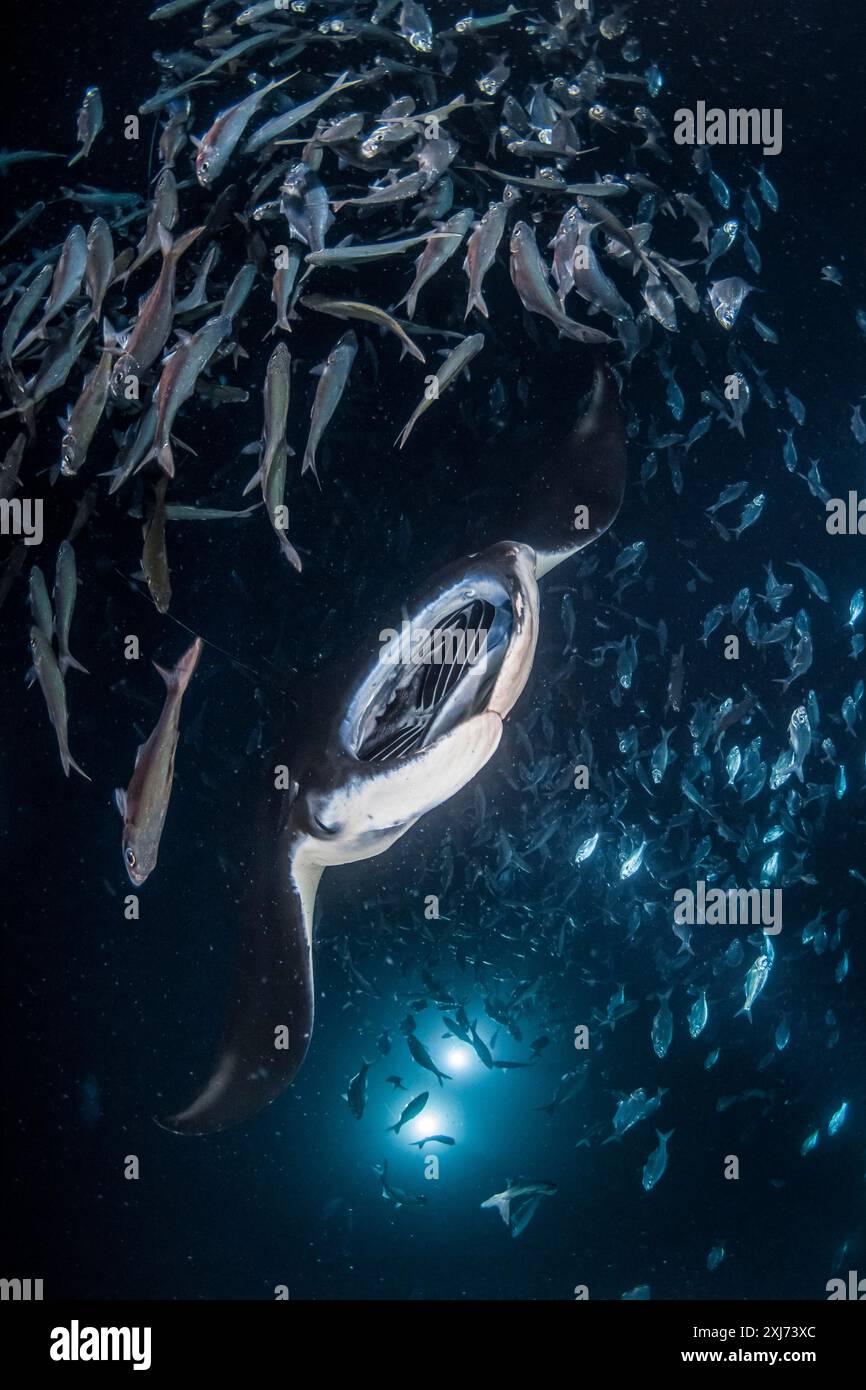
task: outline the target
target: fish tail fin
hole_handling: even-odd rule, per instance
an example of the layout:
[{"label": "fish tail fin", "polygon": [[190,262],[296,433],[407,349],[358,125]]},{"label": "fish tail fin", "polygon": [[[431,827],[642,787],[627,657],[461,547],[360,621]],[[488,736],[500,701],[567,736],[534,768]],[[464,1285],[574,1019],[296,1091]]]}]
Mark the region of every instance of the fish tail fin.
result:
[{"label": "fish tail fin", "polygon": [[90,674],[88,670],[69,653],[67,652],[59,657],[58,662],[61,672],[64,677],[69,669],[74,669],[84,674]]},{"label": "fish tail fin", "polygon": [[[204,231],[204,226],[200,225],[185,233],[173,241],[168,237],[169,248],[166,253],[163,237],[160,235],[160,242],[164,255],[170,255],[176,264],[188,249]],[[164,230],[160,226],[160,232]]]},{"label": "fish tail fin", "polygon": [[41,325],[32,329],[14,345],[10,353],[10,357],[16,357],[23,353],[34,342],[38,339],[43,338],[45,335]]},{"label": "fish tail fin", "polygon": [[167,477],[173,478],[175,474],[173,452],[170,441],[160,445],[155,445],[148,455],[142,462],[141,467],[146,463],[155,459]]},{"label": "fish tail fin", "polygon": [[167,669],[154,662],[155,668],[163,679],[169,691],[183,695],[187,688],[198,663],[203,647],[203,640],[197,636],[192,644],[181,657],[173,668]]},{"label": "fish tail fin", "polygon": [[130,265],[127,269],[117,276],[111,285],[118,285],[124,290],[128,280],[135,271],[144,263],[142,257],[138,256]]},{"label": "fish tail fin", "polygon": [[84,157],[84,148],[82,147],[79,151],[68,160],[67,165],[68,169],[72,167],[80,160]]},{"label": "fish tail fin", "polygon": [[287,537],[278,532],[278,537],[281,549],[284,556],[298,573],[302,573],[302,562],[298,553]]},{"label": "fish tail fin", "polygon": [[468,318],[471,311],[475,309],[487,319],[489,319],[489,313],[481,290],[474,290],[469,293],[464,319]]},{"label": "fish tail fin", "polygon": [[62,755],[61,759],[65,774],[68,778],[70,769],[71,768],[75,769],[86,781],[91,782],[92,780],[79,764],[76,762],[67,748],[64,755]]},{"label": "fish tail fin", "polygon": [[750,1023],[752,1022],[751,1008],[744,1005],[736,1012],[735,1017],[738,1017],[744,1014],[746,1015]]},{"label": "fish tail fin", "polygon": [[312,470],[316,482],[321,486],[321,482],[316,467],[315,452],[308,447],[304,454],[302,465],[302,477],[307,471]]}]

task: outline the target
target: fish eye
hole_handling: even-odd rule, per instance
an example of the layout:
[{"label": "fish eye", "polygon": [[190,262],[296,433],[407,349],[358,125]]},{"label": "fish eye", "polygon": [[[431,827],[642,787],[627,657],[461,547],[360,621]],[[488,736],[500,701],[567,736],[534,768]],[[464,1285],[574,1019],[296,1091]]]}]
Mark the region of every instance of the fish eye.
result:
[{"label": "fish eye", "polygon": [[131,869],[135,868],[137,862],[135,854],[132,848],[128,847],[125,852],[125,861],[128,868]]}]

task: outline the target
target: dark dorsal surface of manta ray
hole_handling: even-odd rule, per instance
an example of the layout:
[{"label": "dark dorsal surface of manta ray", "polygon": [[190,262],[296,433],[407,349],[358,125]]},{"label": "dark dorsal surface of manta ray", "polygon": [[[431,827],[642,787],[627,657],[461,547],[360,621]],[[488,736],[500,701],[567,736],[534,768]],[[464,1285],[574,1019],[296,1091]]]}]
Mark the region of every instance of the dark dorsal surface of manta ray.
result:
[{"label": "dark dorsal surface of manta ray", "polygon": [[313,908],[324,869],[381,855],[425,814],[453,796],[480,772],[497,750],[506,717],[518,701],[533,668],[539,625],[539,579],[606,531],[616,517],[624,495],[626,468],[625,421],[611,368],[601,361],[596,364],[590,404],[558,448],[549,454],[515,500],[513,539],[501,539],[439,572],[409,608],[409,625],[385,630],[386,641],[374,639],[342,701],[293,758],[293,783],[273,853],[273,840],[264,836],[255,892],[255,913],[244,945],[232,1012],[214,1071],[196,1098],[182,1111],[159,1123],[180,1134],[210,1134],[247,1120],[282,1093],[298,1072],[310,1045],[314,1013]]}]

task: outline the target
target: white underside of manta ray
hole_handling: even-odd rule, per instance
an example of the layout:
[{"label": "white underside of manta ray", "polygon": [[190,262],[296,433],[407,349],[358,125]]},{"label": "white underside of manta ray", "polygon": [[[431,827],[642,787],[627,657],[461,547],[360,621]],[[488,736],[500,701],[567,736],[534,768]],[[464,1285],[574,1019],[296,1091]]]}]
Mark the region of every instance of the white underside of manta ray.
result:
[{"label": "white underside of manta ray", "polygon": [[[411,611],[411,632],[420,635],[418,645],[407,648],[402,628],[389,644],[376,643],[343,705],[293,764],[297,777],[279,844],[274,883],[263,892],[256,927],[242,958],[233,1011],[212,1077],[187,1108],[159,1123],[178,1134],[206,1134],[227,1128],[254,1115],[289,1086],[306,1056],[314,1024],[313,919],[318,886],[325,869],[383,854],[423,816],[466,786],[497,752],[505,720],[522,694],[533,668],[539,627],[539,579],[606,531],[619,511],[625,487],[625,427],[616,384],[607,365],[596,365],[591,404],[558,449],[543,464],[516,504],[514,533],[522,539],[501,541],[439,573]],[[586,508],[587,525],[575,530],[576,509]],[[288,1046],[275,1047],[277,1034],[288,1029]]]}]

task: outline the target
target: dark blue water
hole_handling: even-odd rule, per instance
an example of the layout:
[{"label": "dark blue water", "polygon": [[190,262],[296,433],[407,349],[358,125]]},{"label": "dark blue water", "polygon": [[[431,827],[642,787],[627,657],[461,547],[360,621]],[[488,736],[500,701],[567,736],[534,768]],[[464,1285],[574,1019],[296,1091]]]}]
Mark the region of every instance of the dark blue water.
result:
[{"label": "dark blue water", "polygon": [[[781,197],[778,215],[763,207],[758,280],[738,252],[715,271],[757,283],[735,335],[776,391],[775,410],[754,389],[744,437],[717,424],[681,462],[685,485],[676,492],[663,448],[655,478],[639,483],[652,438],[680,428],[667,409],[655,338],[624,384],[630,423],[629,490],[611,535],[544,582],[541,644],[531,682],[482,776],[378,858],[326,875],[317,906],[317,1026],[308,1059],[290,1091],[245,1126],[208,1138],[176,1138],[152,1121],[186,1102],[206,1076],[229,994],[260,802],[319,698],[313,677],[339,690],[359,636],[398,621],[404,598],[438,566],[505,534],[511,492],[571,425],[590,380],[589,354],[523,314],[502,264],[490,272],[491,346],[398,454],[392,443],[417,400],[422,376],[372,333],[365,334],[353,380],[322,454],[321,492],[290,469],[291,534],[306,563],[300,579],[282,561],[264,520],[169,527],[174,617],[211,641],[190,689],[159,868],[141,893],[141,920],[124,920],[125,877],[112,791],[130,780],[135,748],[157,720],[163,692],[149,659],[173,663],[189,639],[127,582],[139,567],[141,483],[108,500],[101,477],[117,451],[106,421],[80,478],[49,487],[69,388],[49,400],[21,475],[46,502],[46,542],[28,558],[50,573],[85,487],[98,484],[97,511],[75,544],[81,581],[72,648],[92,674],[69,677],[71,747],[94,781],[64,780],[38,687],[27,690],[27,584],[17,580],[2,611],[3,758],[0,762],[6,1039],[4,1269],[44,1280],[49,1297],[270,1300],[277,1285],[308,1299],[563,1299],[585,1284],[595,1300],[649,1284],[653,1299],[821,1299],[828,1279],[863,1264],[863,891],[863,713],[849,734],[839,712],[865,669],[849,656],[848,599],[863,582],[862,537],[828,537],[823,504],[782,463],[786,386],[807,405],[796,435],[802,473],[814,457],[832,497],[861,485],[864,460],[848,423],[864,381],[863,286],[859,6],[771,3],[760,7],[645,3],[631,23],[666,82],[653,111],[669,132],[675,109],[698,102],[783,108],[785,150],[766,164]],[[792,787],[802,796],[782,845],[785,918],[769,980],[750,1022],[736,1015],[753,946],[734,969],[719,964],[736,930],[695,928],[692,959],[680,957],[655,848],[681,810],[693,705],[740,698],[745,684],[760,706],[723,747],[760,737],[767,763],[786,748],[790,714],[814,689],[822,712],[805,779],[743,807],[716,774],[714,801],[742,838],[753,815],[762,836]],[[120,138],[118,118],[155,89],[151,49],[185,43],[187,16],[162,33],[126,6],[19,6],[4,98],[4,147],[72,149],[77,105],[86,86],[98,82],[110,119],[77,181],[145,193],[151,118],[142,122],[142,149]],[[179,499],[235,508],[253,463],[239,453],[260,431],[260,384],[272,343],[268,281],[258,279],[241,339],[248,356],[223,376],[250,391],[248,404],[188,407],[177,432],[198,454],[184,459]],[[742,644],[738,664],[697,642],[705,613],[746,586],[761,595],[767,562],[796,589],[779,616],[808,610],[815,651],[811,672],[784,694],[782,650]],[[687,403],[684,433],[705,410],[700,391],[721,388],[728,342],[717,325],[680,307],[673,359]],[[315,380],[306,373],[334,345],[335,323],[307,317],[289,344],[297,359],[289,440],[300,453]],[[517,1240],[482,1202],[519,1174],[558,1185]],[[766,497],[763,518],[739,540],[723,541],[704,516],[724,485],[738,481]],[[462,1004],[499,1059],[529,1061],[534,1039],[551,1039],[531,1068],[489,1071],[442,1023],[442,996]],[[617,738],[634,724],[644,759],[672,721],[675,761],[651,802]],[[36,163],[12,169],[2,185],[3,225],[67,178]],[[606,1146],[616,1100],[640,1087],[667,1090],[660,1113]],[[77,214],[61,201],[5,250],[11,260],[61,241]],[[593,647],[637,635],[640,660],[630,689],[617,692],[612,659],[588,666]],[[372,1067],[364,1118],[353,1118],[342,1092],[385,1030],[393,1048]],[[584,730],[598,760],[590,815],[565,775]],[[744,857],[698,814],[689,845],[704,836],[752,883],[769,848]],[[638,582],[617,599],[610,573],[620,549],[640,539],[649,552]],[[640,166],[663,185],[709,199],[681,148],[671,165]],[[421,1039],[451,1078],[442,1089],[411,1060],[400,1024],[411,1013]],[[713,163],[739,199],[761,156],[722,148]],[[660,1062],[649,1039],[659,991],[673,987],[674,1042]],[[673,1133],[668,1171],[651,1194],[640,1185],[656,1127]],[[686,647],[684,713],[663,717],[670,651]],[[621,881],[623,825],[650,842],[645,870]],[[587,1054],[586,1086],[551,1116],[539,1109]],[[391,1183],[428,1201],[397,1210],[383,1200],[374,1166],[386,1158]],[[593,1021],[620,985],[638,1008],[611,1030]],[[710,1021],[696,1040],[686,1026],[693,982],[706,987]],[[427,1112],[398,1136],[386,1132],[410,1097],[429,1088]],[[566,589],[575,601],[577,658],[565,656],[560,611]],[[371,303],[393,303],[393,269],[363,279]],[[812,597],[790,560],[804,561],[827,582],[829,604]],[[831,738],[849,785],[840,799],[819,743]],[[604,844],[581,871],[572,862],[577,843],[598,828]],[[418,319],[462,326],[431,290]],[[801,931],[822,910],[827,937],[820,955]],[[778,331],[779,346],[764,345],[747,322],[753,311]],[[407,1140],[450,1134],[455,1147],[418,1151]],[[532,790],[526,774],[546,757],[557,772]],[[667,652],[635,619],[668,625]],[[227,277],[240,264],[242,244],[227,236]],[[574,1027],[591,1026],[589,1054],[574,1052]],[[126,635],[138,635],[145,659],[124,661]],[[440,895],[441,920],[424,920],[425,895]],[[833,1138],[826,1124],[845,1100],[849,1115]],[[778,1052],[773,1032],[786,1015],[792,1039]],[[495,1003],[525,996],[503,1026]],[[182,223],[208,204],[191,188]],[[526,849],[551,821],[558,828],[542,849]],[[668,254],[689,256],[683,222]],[[212,102],[202,97],[191,129],[201,131]],[[693,337],[707,348],[707,372],[691,356]],[[726,1156],[739,1156],[739,1180],[724,1179]],[[821,278],[826,264],[842,271],[842,287]],[[712,1273],[706,1255],[717,1245],[727,1256]],[[799,1153],[812,1129],[822,1133],[814,1152]],[[504,867],[506,846],[528,867]],[[629,788],[619,824],[610,807]]]}]

